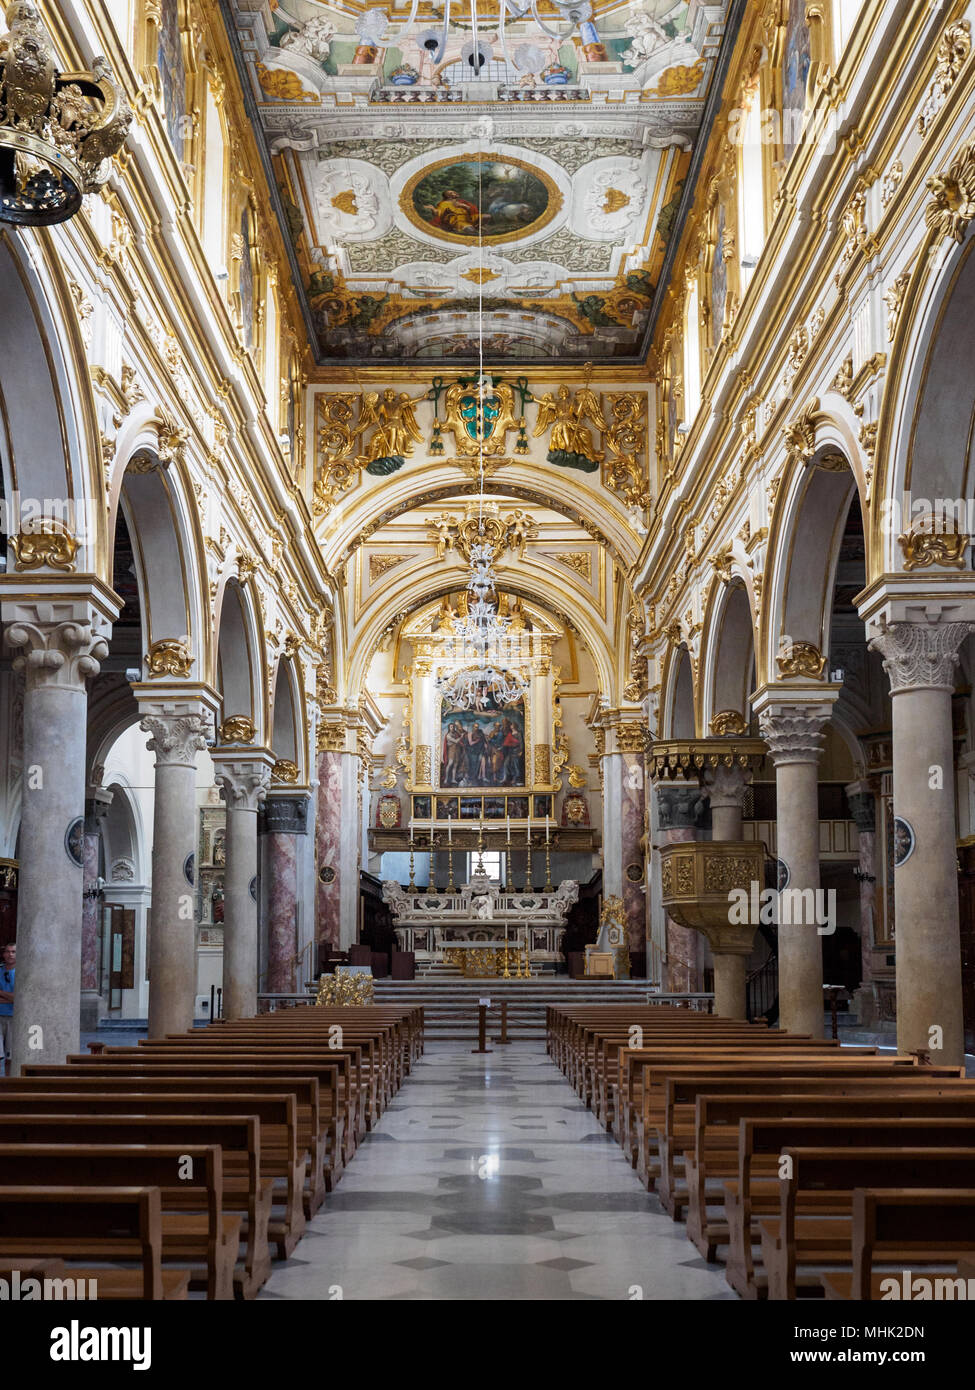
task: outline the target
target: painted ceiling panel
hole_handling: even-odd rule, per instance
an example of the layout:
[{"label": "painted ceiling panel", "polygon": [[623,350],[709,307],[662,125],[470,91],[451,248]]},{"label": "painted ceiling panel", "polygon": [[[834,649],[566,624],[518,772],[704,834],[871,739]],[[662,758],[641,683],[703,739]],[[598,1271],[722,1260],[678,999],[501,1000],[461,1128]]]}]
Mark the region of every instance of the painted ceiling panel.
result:
[{"label": "painted ceiling panel", "polygon": [[320,363],[392,365],[423,359],[477,360],[481,349],[493,360],[640,361],[645,355],[654,297],[722,43],[727,1],[649,0],[644,5],[538,0],[536,6],[478,0],[476,51],[471,0],[416,4],[387,10],[300,0],[226,0],[252,113],[264,142],[314,350]]}]

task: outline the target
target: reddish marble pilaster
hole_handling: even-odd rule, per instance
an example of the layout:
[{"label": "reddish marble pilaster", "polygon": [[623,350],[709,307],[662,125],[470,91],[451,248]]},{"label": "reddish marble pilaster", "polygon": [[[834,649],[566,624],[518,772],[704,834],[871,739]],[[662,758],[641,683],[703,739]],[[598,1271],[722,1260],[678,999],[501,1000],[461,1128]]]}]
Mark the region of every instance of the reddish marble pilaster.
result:
[{"label": "reddish marble pilaster", "polygon": [[286,833],[269,833],[267,837],[267,863],[270,876],[268,899],[268,931],[267,990],[271,993],[292,993],[295,988],[296,961],[298,948],[297,927],[297,848],[295,835]]},{"label": "reddish marble pilaster", "polygon": [[[343,761],[345,753],[323,750],[318,753],[318,781],[315,830],[317,879],[316,894],[316,940],[337,950],[339,946],[341,925],[340,899],[341,883]],[[354,836],[357,828],[350,826],[347,831]]]},{"label": "reddish marble pilaster", "polygon": [[[623,753],[621,836],[622,862],[622,892],[628,947],[631,952],[645,952],[647,945],[647,915],[643,879],[645,872],[643,839],[645,823],[645,778],[643,754]],[[641,878],[634,881],[629,874],[632,865],[641,870]]]}]

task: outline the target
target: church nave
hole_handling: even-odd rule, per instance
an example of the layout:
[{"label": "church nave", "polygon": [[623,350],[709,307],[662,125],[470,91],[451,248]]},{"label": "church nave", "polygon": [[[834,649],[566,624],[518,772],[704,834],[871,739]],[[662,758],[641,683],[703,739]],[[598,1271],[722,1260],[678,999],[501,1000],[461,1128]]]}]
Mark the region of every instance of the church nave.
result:
[{"label": "church nave", "polygon": [[430,1043],[375,1129],[361,1145],[335,1193],[308,1226],[296,1254],[274,1272],[258,1299],[435,1300],[736,1299],[719,1265],[707,1265],[629,1167],[612,1135],[603,1130],[538,1043],[519,1043],[479,1056],[462,1043]]}]

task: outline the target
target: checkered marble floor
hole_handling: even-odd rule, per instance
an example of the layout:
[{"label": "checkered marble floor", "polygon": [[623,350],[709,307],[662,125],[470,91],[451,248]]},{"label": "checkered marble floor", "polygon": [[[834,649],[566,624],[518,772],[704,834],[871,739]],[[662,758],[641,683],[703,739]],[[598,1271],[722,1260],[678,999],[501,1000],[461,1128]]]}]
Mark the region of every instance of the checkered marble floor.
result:
[{"label": "checkered marble floor", "polygon": [[293,1299],[522,1300],[735,1299],[720,1267],[707,1264],[634,1175],[613,1138],[602,1130],[538,1043],[516,1043],[484,1055],[472,1054],[467,1043],[432,1043],[309,1227],[291,1260],[278,1266],[259,1297]]}]

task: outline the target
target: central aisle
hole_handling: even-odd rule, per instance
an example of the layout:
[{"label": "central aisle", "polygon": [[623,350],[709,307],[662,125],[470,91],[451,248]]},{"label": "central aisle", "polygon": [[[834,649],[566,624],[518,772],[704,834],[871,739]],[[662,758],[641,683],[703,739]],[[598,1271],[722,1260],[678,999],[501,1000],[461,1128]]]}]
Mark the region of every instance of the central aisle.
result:
[{"label": "central aisle", "polygon": [[497,1048],[491,1055],[473,1055],[466,1043],[431,1043],[374,1131],[368,1136],[289,1261],[273,1274],[260,1296],[296,1299],[548,1300],[636,1298],[695,1300],[735,1297],[718,1266],[708,1265],[634,1175],[613,1137],[603,1131],[538,1043],[519,1043]]}]

